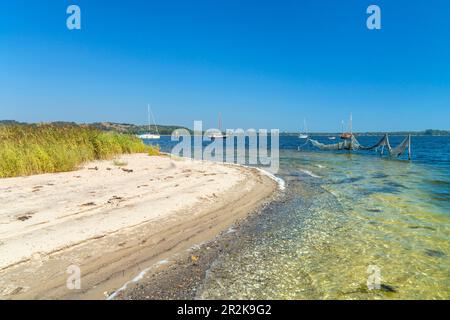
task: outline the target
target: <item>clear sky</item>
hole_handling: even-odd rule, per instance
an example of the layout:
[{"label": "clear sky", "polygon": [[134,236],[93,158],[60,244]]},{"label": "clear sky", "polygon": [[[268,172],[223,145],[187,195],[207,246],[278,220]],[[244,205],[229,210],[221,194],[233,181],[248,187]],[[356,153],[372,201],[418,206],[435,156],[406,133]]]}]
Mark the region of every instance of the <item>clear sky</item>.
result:
[{"label": "clear sky", "polygon": [[[353,112],[354,130],[420,130],[430,128],[450,130],[450,0],[293,0],[289,1],[239,0],[173,0],[155,1],[131,0],[124,1],[88,0],[0,0],[0,118],[31,122],[60,120],[83,122],[108,121],[132,123],[146,123],[147,103],[152,105],[158,123],[192,126],[193,120],[203,120],[207,127],[216,126],[218,112],[222,113],[224,128],[278,128],[282,130],[300,130],[306,117],[310,131],[339,131],[341,122]],[[382,12],[382,30],[368,30],[366,26],[366,9],[371,4],[380,5]],[[81,7],[82,30],[69,31],[66,26],[66,9],[72,3]]]}]

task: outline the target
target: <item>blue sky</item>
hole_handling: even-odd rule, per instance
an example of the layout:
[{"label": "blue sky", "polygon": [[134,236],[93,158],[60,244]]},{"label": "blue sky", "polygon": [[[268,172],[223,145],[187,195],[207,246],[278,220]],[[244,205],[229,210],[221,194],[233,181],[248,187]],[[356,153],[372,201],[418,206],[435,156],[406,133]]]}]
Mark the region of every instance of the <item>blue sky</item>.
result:
[{"label": "blue sky", "polygon": [[[216,126],[218,112],[222,113],[224,128],[278,128],[282,130],[299,130],[305,117],[311,131],[340,131],[340,123],[353,112],[355,130],[420,130],[428,128],[450,129],[450,1],[362,0],[329,1],[319,0],[266,1],[256,0],[125,1],[59,0],[1,0],[0,7],[0,118],[31,122],[60,120],[83,122],[104,121],[146,123],[146,103],[152,104],[158,123],[192,126],[193,120],[203,120],[207,127]],[[82,12],[82,30],[70,31],[66,28],[66,7],[71,4],[79,5]],[[374,31],[366,29],[366,8],[371,4],[380,5],[382,12],[382,29]]]}]

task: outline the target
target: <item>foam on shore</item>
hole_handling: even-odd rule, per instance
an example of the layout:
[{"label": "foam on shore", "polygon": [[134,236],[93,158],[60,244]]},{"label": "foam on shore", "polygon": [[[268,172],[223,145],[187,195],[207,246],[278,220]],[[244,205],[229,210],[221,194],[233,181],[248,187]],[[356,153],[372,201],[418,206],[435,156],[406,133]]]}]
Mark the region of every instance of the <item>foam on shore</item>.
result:
[{"label": "foam on shore", "polygon": [[286,189],[286,185],[285,181],[281,178],[276,176],[268,171],[261,168],[255,168],[263,174],[275,181],[277,182],[279,189],[279,190],[283,191]]}]

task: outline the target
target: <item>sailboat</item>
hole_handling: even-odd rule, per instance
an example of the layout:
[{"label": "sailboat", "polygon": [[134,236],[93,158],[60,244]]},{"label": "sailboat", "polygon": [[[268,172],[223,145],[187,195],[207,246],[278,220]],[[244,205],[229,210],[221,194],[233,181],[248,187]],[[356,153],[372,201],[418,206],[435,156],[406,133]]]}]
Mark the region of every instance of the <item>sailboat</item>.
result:
[{"label": "sailboat", "polygon": [[[156,139],[160,139],[160,137],[158,129],[155,122],[155,119],[151,110],[150,105],[148,105],[148,133],[142,134],[138,136],[138,137],[142,139],[146,139],[150,140],[151,139],[155,140]],[[153,120],[153,123],[155,127],[155,130],[156,134],[152,133],[151,132],[151,120]]]},{"label": "sailboat", "polygon": [[349,132],[344,132],[344,123],[342,120],[342,133],[340,138],[343,139],[351,139],[353,135],[352,132],[352,113],[350,113],[349,130]]},{"label": "sailboat", "polygon": [[300,133],[299,136],[300,139],[308,139],[309,136],[308,136],[307,132],[306,119],[304,119],[304,129],[303,127],[304,133]]},{"label": "sailboat", "polygon": [[222,124],[221,113],[219,113],[218,120],[218,132],[214,132],[209,135],[209,137],[212,139],[210,140],[221,139],[226,139],[227,137],[227,135],[222,133]]}]

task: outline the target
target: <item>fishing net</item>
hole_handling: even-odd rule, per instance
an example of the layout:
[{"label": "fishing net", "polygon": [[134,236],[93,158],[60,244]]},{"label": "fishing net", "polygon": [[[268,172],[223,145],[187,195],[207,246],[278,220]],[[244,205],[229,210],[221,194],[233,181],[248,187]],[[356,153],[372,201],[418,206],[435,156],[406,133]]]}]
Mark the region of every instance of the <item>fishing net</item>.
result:
[{"label": "fishing net", "polygon": [[312,145],[322,150],[329,150],[327,151],[336,150],[373,150],[378,151],[381,146],[382,150],[381,153],[383,153],[385,147],[391,157],[398,157],[404,153],[407,148],[410,157],[410,150],[411,136],[409,135],[397,146],[394,148],[392,148],[390,143],[388,134],[385,134],[379,142],[372,146],[367,147],[360,144],[357,139],[353,135],[350,139],[346,139],[343,141],[338,143],[332,144],[325,144],[321,143],[317,140],[309,139]]},{"label": "fishing net", "polygon": [[357,150],[361,147],[359,143],[356,138],[353,135],[351,139],[347,139],[341,142],[334,144],[324,144],[317,141],[318,140],[309,139],[312,145],[322,150]]}]

